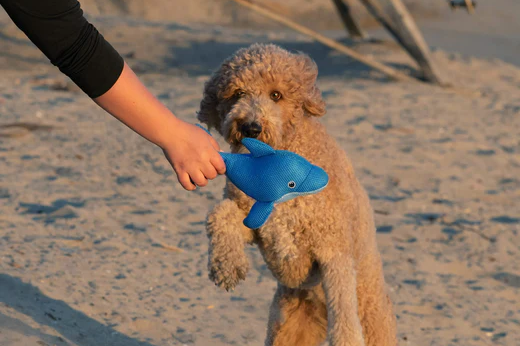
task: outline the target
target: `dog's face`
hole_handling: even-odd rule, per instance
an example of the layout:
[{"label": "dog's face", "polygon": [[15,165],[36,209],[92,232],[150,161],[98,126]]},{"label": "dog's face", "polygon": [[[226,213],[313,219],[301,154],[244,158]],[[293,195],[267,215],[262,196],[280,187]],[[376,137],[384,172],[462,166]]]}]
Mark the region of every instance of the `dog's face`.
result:
[{"label": "dog's face", "polygon": [[256,138],[276,148],[283,146],[283,142],[305,117],[325,115],[325,105],[321,97],[321,93],[316,85],[317,69],[315,64],[308,56],[301,54],[293,54],[275,45],[266,45],[256,44],[240,50],[224,62],[205,85],[204,95],[198,115],[200,121],[217,130],[232,146],[238,147],[242,138],[247,137]]}]

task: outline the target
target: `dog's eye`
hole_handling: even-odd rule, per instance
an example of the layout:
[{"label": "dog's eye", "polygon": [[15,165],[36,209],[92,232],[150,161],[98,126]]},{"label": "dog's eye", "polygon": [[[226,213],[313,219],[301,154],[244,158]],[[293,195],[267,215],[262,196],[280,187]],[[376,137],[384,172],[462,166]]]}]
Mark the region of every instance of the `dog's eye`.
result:
[{"label": "dog's eye", "polygon": [[294,181],[290,181],[288,184],[288,187],[291,188],[291,189],[296,187],[296,183]]},{"label": "dog's eye", "polygon": [[270,98],[274,101],[275,101],[275,102],[280,100],[282,96],[280,92],[276,91],[274,91],[270,94]]},{"label": "dog's eye", "polygon": [[245,91],[243,90],[238,90],[235,92],[235,96],[239,98],[245,95]]}]

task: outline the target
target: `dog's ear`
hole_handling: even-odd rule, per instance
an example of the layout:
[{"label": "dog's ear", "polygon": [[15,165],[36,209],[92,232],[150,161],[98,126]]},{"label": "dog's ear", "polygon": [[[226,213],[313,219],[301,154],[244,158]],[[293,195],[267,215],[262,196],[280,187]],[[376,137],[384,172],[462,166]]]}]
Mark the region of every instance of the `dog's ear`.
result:
[{"label": "dog's ear", "polygon": [[317,86],[313,86],[307,94],[305,98],[303,106],[305,111],[308,115],[320,117],[326,114],[326,105],[322,98],[321,92]]},{"label": "dog's ear", "polygon": [[221,120],[217,108],[219,103],[217,95],[217,77],[215,73],[205,84],[203,93],[203,97],[200,103],[200,108],[197,114],[197,119],[201,122],[207,125],[209,129],[214,128],[219,129]]},{"label": "dog's ear", "polygon": [[326,106],[323,100],[321,92],[316,83],[318,72],[317,64],[308,56],[301,53],[300,57],[303,61],[303,70],[301,74],[302,84],[305,88],[303,106],[304,110],[307,115],[320,117],[326,113]]}]

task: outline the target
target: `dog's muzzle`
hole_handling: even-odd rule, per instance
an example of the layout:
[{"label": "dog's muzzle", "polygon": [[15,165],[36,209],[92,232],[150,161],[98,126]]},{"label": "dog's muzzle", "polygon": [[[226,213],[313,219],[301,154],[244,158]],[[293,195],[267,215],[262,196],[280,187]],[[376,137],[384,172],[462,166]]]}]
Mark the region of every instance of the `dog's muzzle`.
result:
[{"label": "dog's muzzle", "polygon": [[260,134],[262,132],[262,128],[261,124],[255,121],[253,122],[243,123],[240,129],[241,134],[245,137],[253,138],[257,138]]}]

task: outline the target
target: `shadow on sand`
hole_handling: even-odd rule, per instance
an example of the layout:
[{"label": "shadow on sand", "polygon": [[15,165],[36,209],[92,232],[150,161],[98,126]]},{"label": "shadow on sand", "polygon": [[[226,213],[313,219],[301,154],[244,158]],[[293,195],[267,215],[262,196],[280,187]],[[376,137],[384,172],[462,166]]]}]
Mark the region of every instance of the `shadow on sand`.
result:
[{"label": "shadow on sand", "polygon": [[[192,42],[186,46],[179,47],[171,46],[168,55],[163,58],[163,66],[164,70],[175,69],[184,71],[193,77],[208,75],[214,70],[227,58],[239,49],[248,46],[258,41],[231,43],[211,40],[203,42]],[[295,42],[270,40],[262,43],[273,43],[292,52],[302,52],[309,55],[318,65],[320,77],[338,77],[350,79],[368,79],[380,82],[389,82],[390,80],[380,72],[374,70],[370,67],[336,51],[316,42]],[[400,64],[389,64],[392,68],[415,75],[419,73],[409,65]],[[352,47],[356,44],[349,40],[342,40],[343,44]],[[160,72],[149,70],[145,72]],[[369,43],[373,45],[378,43]]]},{"label": "shadow on sand", "polygon": [[[156,346],[149,343],[138,340],[122,334],[112,328],[102,324],[79,311],[72,308],[64,302],[47,297],[37,287],[23,282],[18,278],[4,274],[0,274],[0,302],[30,317],[39,324],[48,326],[54,329],[77,346],[98,346],[102,345],[119,346]],[[18,332],[24,335],[35,335],[51,345],[64,346],[72,345],[57,337],[49,335],[35,329],[16,319],[0,314],[0,331],[3,329]]]}]

